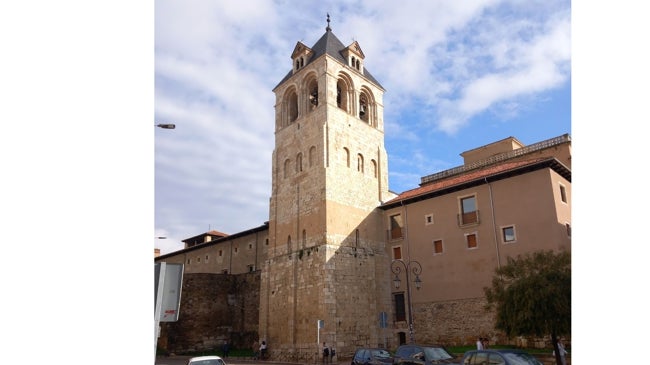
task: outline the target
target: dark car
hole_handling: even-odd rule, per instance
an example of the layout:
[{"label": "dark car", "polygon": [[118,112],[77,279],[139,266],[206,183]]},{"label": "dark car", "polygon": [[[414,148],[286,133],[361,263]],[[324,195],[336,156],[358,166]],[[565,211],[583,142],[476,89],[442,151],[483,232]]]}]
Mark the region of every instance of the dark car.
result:
[{"label": "dark car", "polygon": [[387,350],[379,348],[360,348],[356,350],[356,351],[352,360],[351,365],[392,365],[393,361],[393,357]]},{"label": "dark car", "polygon": [[455,358],[446,348],[440,345],[428,345],[406,344],[398,347],[393,358],[393,363],[396,365],[420,365],[443,364],[459,364],[459,359]]},{"label": "dark car", "polygon": [[464,365],[544,365],[539,360],[525,351],[516,349],[488,349],[484,350],[474,350],[466,352],[463,357],[461,364]]}]

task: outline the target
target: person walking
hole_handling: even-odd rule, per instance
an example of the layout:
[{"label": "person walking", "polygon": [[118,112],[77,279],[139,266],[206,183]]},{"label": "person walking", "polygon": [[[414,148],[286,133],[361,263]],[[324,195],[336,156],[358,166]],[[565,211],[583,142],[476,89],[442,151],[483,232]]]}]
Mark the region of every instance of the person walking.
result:
[{"label": "person walking", "polygon": [[483,341],[482,337],[478,337],[478,339],[476,343],[477,349],[478,350],[482,350],[483,348]]},{"label": "person walking", "polygon": [[325,364],[329,363],[330,357],[330,353],[329,349],[326,344],[326,342],[323,342],[323,348],[322,352],[323,356],[323,364]]},{"label": "person walking", "polygon": [[[567,365],[566,360],[566,356],[568,353],[565,348],[561,340],[559,338],[557,341],[557,346],[560,354],[560,358],[562,365]],[[555,356],[555,351],[553,351],[553,356]]]},{"label": "person walking", "polygon": [[267,345],[264,339],[261,343],[260,348],[260,354],[261,360],[265,360],[267,356]]},{"label": "person walking", "polygon": [[224,340],[222,347],[223,358],[227,358],[229,353],[229,345],[228,340]]}]

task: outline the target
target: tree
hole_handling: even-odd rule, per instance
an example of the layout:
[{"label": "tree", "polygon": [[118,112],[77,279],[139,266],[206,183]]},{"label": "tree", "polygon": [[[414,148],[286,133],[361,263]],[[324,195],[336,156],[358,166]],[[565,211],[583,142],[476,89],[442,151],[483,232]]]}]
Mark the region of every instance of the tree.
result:
[{"label": "tree", "polygon": [[487,310],[496,307],[496,328],[502,330],[510,337],[520,335],[531,335],[540,337],[551,334],[557,365],[561,364],[557,341],[559,336],[570,334],[571,330],[571,257],[569,252],[540,251],[530,254],[519,256],[515,259],[508,257],[506,265],[496,269],[491,288],[484,288],[487,301]]}]

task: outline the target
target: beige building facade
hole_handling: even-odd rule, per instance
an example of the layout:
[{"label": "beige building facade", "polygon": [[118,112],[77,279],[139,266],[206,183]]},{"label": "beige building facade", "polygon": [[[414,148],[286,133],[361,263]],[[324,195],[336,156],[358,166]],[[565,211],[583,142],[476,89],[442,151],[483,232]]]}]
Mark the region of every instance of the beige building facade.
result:
[{"label": "beige building facade", "polygon": [[310,48],[298,41],[291,56],[291,70],[275,88],[275,147],[272,158],[272,187],[268,221],[258,227],[232,235],[213,231],[185,240],[185,249],[156,257],[155,262],[184,263],[186,275],[260,273],[258,336],[267,341],[272,359],[311,362],[319,351],[319,343],[326,342],[334,347],[341,358],[351,355],[356,347],[367,346],[393,348],[406,341],[471,344],[479,334],[492,338],[493,342],[505,341],[493,327],[493,314],[484,311],[483,288],[490,285],[494,270],[515,255],[540,250],[570,250],[571,198],[571,142],[568,135],[526,146],[512,137],[462,153],[465,165],[421,178],[420,187],[398,194],[389,191],[387,155],[384,144],[383,88],[365,67],[365,57],[358,42],[344,46],[327,26],[325,34]]}]

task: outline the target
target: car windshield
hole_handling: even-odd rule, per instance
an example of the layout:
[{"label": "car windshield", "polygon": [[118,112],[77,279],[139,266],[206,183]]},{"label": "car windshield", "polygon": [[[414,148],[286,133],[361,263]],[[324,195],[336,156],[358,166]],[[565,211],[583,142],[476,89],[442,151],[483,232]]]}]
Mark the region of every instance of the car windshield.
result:
[{"label": "car windshield", "polygon": [[385,350],[374,350],[373,349],[372,354],[375,358],[390,358],[391,356],[389,352]]},{"label": "car windshield", "polygon": [[526,353],[503,353],[502,355],[507,359],[510,364],[517,365],[542,365],[542,363],[530,354]]},{"label": "car windshield", "polygon": [[206,360],[199,360],[190,362],[190,365],[224,365],[226,364],[222,361],[224,360],[216,359],[208,359]]},{"label": "car windshield", "polygon": [[423,350],[425,350],[425,354],[427,359],[430,360],[442,360],[451,359],[454,357],[448,353],[444,348],[440,347],[427,347]]}]

